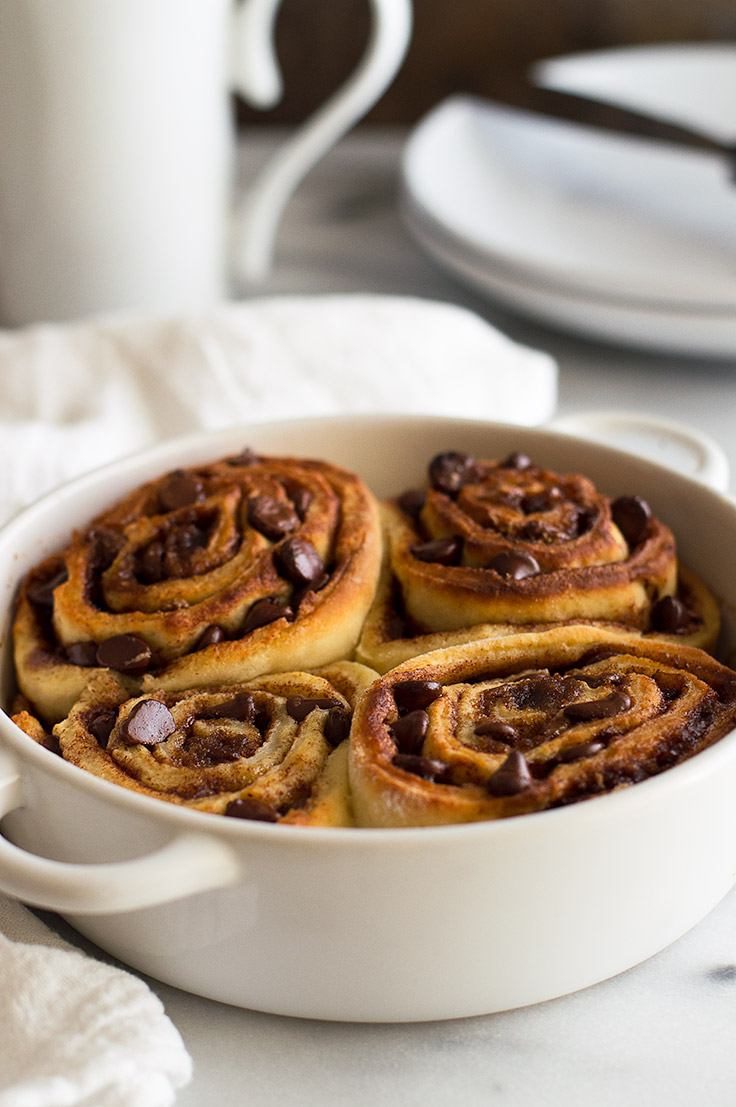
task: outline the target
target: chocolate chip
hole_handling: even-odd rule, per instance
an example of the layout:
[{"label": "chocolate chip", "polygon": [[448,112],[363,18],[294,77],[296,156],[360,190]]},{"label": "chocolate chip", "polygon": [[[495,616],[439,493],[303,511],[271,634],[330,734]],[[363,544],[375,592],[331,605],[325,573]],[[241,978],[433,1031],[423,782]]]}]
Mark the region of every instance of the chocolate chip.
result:
[{"label": "chocolate chip", "polygon": [[166,705],[158,700],[150,699],[140,701],[134,706],[123,723],[121,733],[123,738],[129,743],[148,746],[159,744],[168,738],[176,729],[174,718]]},{"label": "chocolate chip", "polygon": [[310,584],[324,573],[325,566],[318,552],[310,542],[300,536],[285,541],[275,552],[275,563],[280,574],[292,583],[298,586]]},{"label": "chocolate chip", "polygon": [[559,499],[559,493],[556,498],[551,493],[558,490],[553,489],[549,492],[541,492],[524,496],[521,501],[521,507],[523,512],[528,515],[549,511],[555,498]]},{"label": "chocolate chip", "polygon": [[111,565],[122,548],[125,544],[125,538],[123,534],[107,526],[99,526],[90,531],[88,540],[92,548],[92,558],[97,569],[102,572]]},{"label": "chocolate chip", "polygon": [[593,755],[599,752],[605,748],[605,742],[600,740],[594,739],[588,742],[566,747],[558,752],[557,756],[557,760],[562,763],[567,763],[576,761]]},{"label": "chocolate chip", "polygon": [[390,732],[400,752],[408,754],[416,754],[421,748],[427,733],[429,722],[429,717],[426,711],[418,709],[397,719],[390,727]]},{"label": "chocolate chip", "polygon": [[45,734],[40,743],[42,747],[52,753],[61,756],[61,750],[59,741],[54,734]]},{"label": "chocolate chip", "polygon": [[291,531],[298,527],[300,519],[294,507],[290,504],[267,495],[260,495],[252,498],[248,501],[248,520],[250,525],[266,537],[274,541],[281,539]]},{"label": "chocolate chip", "polygon": [[322,697],[304,697],[300,695],[296,695],[287,698],[286,703],[286,710],[288,715],[297,722],[303,721],[313,710],[318,709],[328,710],[336,706],[340,706],[338,702],[333,699]]},{"label": "chocolate chip", "polygon": [[111,709],[100,709],[91,715],[87,722],[87,727],[102,748],[106,747],[111,733],[116,721],[117,714],[115,710]]},{"label": "chocolate chip", "polygon": [[539,574],[540,570],[539,564],[532,555],[522,552],[505,551],[495,556],[488,564],[487,568],[493,570],[503,577],[521,580]]},{"label": "chocolate chip", "polygon": [[137,673],[145,671],[150,665],[152,658],[152,652],[149,646],[142,638],[132,634],[122,634],[110,638],[101,643],[97,649],[97,661],[100,666],[107,667],[126,673]]},{"label": "chocolate chip", "polygon": [[474,472],[474,460],[465,453],[453,451],[446,451],[435,456],[429,464],[429,480],[431,485],[435,490],[448,495],[455,495],[460,489],[472,476]]},{"label": "chocolate chip", "polygon": [[288,482],[284,487],[288,495],[299,518],[303,521],[306,515],[313,498],[312,492],[305,488]]},{"label": "chocolate chip", "polygon": [[530,786],[532,779],[526,760],[521,752],[515,750],[510,752],[507,758],[490,779],[487,786],[491,795],[501,797],[515,795],[525,790]]},{"label": "chocolate chip", "polygon": [[197,643],[197,649],[203,649],[213,645],[218,644],[226,639],[227,633],[223,627],[217,624],[213,624],[206,627],[202,633]]},{"label": "chocolate chip", "polygon": [[639,544],[647,534],[652,518],[652,512],[647,502],[639,496],[623,496],[613,501],[611,508],[613,520],[628,544],[633,547]]},{"label": "chocolate chip", "polygon": [[253,722],[255,718],[256,710],[254,698],[250,693],[239,692],[222,702],[206,708],[202,717],[208,719],[226,718],[238,721]]},{"label": "chocolate chip", "polygon": [[457,537],[435,539],[414,545],[410,551],[413,556],[419,560],[448,566],[457,565],[459,561],[462,548],[462,540]]},{"label": "chocolate chip", "polygon": [[522,452],[513,452],[498,464],[500,468],[506,468],[516,470],[525,470],[532,467],[532,462],[530,457],[526,454]]},{"label": "chocolate chip", "polygon": [[400,495],[397,502],[401,510],[411,518],[416,520],[419,516],[424,506],[426,498],[425,492],[421,489],[409,489]]},{"label": "chocolate chip", "polygon": [[226,816],[255,821],[274,823],[278,822],[279,816],[276,809],[262,801],[252,797],[244,797],[230,802],[224,812]]},{"label": "chocolate chip", "polygon": [[343,740],[347,738],[350,732],[352,717],[351,712],[347,709],[341,706],[336,706],[329,709],[324,725],[324,737],[329,744],[334,747],[338,746]]},{"label": "chocolate chip", "polygon": [[518,737],[518,732],[513,726],[496,719],[488,719],[479,723],[474,730],[475,735],[489,738],[511,745]]},{"label": "chocolate chip", "polygon": [[446,772],[447,766],[444,761],[408,754],[397,753],[392,760],[392,764],[402,770],[427,780],[433,781]]},{"label": "chocolate chip", "polygon": [[66,569],[62,568],[51,577],[46,579],[34,579],[29,582],[26,589],[26,593],[30,602],[39,607],[53,607],[53,595],[55,588],[66,582],[68,575]]},{"label": "chocolate chip", "polygon": [[392,687],[394,697],[399,713],[403,715],[419,709],[425,709],[442,694],[442,686],[438,681],[413,679],[399,682]]},{"label": "chocolate chip", "polygon": [[164,547],[161,541],[156,540],[149,544],[138,557],[138,576],[146,583],[157,583],[164,579],[165,575],[164,560]]},{"label": "chocolate chip", "polygon": [[246,634],[258,628],[269,624],[281,618],[290,618],[294,615],[291,607],[284,601],[275,597],[268,597],[257,601],[250,607],[243,624],[242,634]]},{"label": "chocolate chip", "polygon": [[68,661],[73,664],[82,667],[93,667],[97,665],[97,644],[93,641],[83,641],[70,644],[65,649],[65,654]]},{"label": "chocolate chip", "polygon": [[205,494],[202,481],[192,474],[181,470],[176,470],[169,475],[158,493],[160,507],[165,512],[175,511],[204,499]]},{"label": "chocolate chip", "polygon": [[244,447],[240,453],[227,459],[227,464],[233,467],[246,467],[256,464],[260,460],[257,454],[249,447]]},{"label": "chocolate chip", "polygon": [[596,517],[596,513],[594,509],[590,508],[586,509],[578,508],[577,517],[575,520],[575,533],[578,538],[586,533],[593,527]]},{"label": "chocolate chip", "polygon": [[592,700],[575,702],[564,707],[564,713],[568,719],[574,722],[595,720],[610,717],[621,713],[631,708],[631,698],[627,693],[617,690],[602,698]]},{"label": "chocolate chip", "polygon": [[679,633],[687,629],[691,622],[691,616],[687,608],[676,596],[665,596],[656,602],[651,609],[651,625],[657,631],[665,633]]}]

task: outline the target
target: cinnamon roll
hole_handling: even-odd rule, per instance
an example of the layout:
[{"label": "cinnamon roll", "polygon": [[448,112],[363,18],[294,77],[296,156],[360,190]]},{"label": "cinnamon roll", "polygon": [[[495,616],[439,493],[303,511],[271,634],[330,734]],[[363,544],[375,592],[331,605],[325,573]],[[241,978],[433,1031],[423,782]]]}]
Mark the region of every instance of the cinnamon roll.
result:
[{"label": "cinnamon roll", "polygon": [[[143,794],[206,812],[253,820],[307,825],[344,826],[353,825],[347,778],[347,742],[355,700],[377,674],[352,662],[342,662],[311,673],[295,672],[259,677],[245,683],[178,691],[155,689],[142,694],[124,677],[109,670],[94,674],[67,718],[55,726],[54,735],[62,757],[99,777]],[[14,720],[29,733],[27,718],[20,714]]]},{"label": "cinnamon roll", "polygon": [[736,727],[736,673],[697,649],[581,625],[480,641],[430,653],[399,666],[374,683],[358,704],[351,735],[350,778],[356,822],[364,826],[415,826],[495,819],[557,807],[620,789],[653,776],[689,758]]},{"label": "cinnamon roll", "polygon": [[674,537],[640,496],[627,496],[613,500],[598,492],[590,480],[578,474],[561,475],[534,465],[527,456],[516,454],[500,462],[477,461],[461,453],[445,452],[431,460],[428,490],[410,490],[384,506],[388,548],[382,577],[359,644],[358,657],[381,672],[417,654],[483,637],[499,637],[520,628],[584,622],[625,628],[708,649],[714,648],[720,623],[717,605],[703,583],[690,571],[678,565]]},{"label": "cinnamon roll", "polygon": [[94,672],[111,668],[133,681],[132,688],[177,690],[206,685],[237,683],[263,673],[311,669],[351,655],[374,592],[380,558],[380,532],[375,501],[361,479],[327,462],[281,458],[260,458],[246,450],[241,455],[171,473],[138,488],[75,535],[67,548],[34,569],[22,583],[14,626],[15,661],[19,687],[49,722],[64,718]]}]

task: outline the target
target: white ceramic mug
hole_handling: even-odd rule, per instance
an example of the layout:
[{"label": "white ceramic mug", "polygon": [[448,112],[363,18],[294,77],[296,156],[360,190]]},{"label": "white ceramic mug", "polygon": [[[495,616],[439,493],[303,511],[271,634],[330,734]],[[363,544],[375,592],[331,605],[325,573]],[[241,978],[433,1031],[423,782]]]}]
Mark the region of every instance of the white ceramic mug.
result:
[{"label": "white ceramic mug", "polygon": [[[271,36],[279,0],[2,0],[0,7],[0,324],[15,325],[119,309],[161,312],[198,309],[225,295],[232,142],[229,93],[234,87],[253,105],[266,108],[278,101],[281,89]],[[408,43],[411,20],[410,0],[370,0],[374,26],[365,56],[349,81],[280,152],[260,177],[237,218],[238,271],[254,280],[267,273],[279,215],[295,186],[308,169],[376,101],[397,70]]]}]

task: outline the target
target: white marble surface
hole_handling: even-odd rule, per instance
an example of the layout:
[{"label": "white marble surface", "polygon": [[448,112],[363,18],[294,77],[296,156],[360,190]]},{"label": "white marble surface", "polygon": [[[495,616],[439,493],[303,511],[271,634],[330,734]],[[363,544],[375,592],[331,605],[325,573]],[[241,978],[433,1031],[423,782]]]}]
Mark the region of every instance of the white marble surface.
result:
[{"label": "white marble surface", "polygon": [[[215,1104],[345,1106],[442,1104],[565,1107],[655,1107],[729,1107],[736,1102],[736,1057],[731,1040],[736,1004],[736,890],[697,927],[668,950],[618,978],[569,997],[524,1010],[455,1022],[393,1026],[342,1025],[291,1020],[229,1008],[153,983],[194,1056],[195,1079],[176,1101],[182,1107]],[[736,472],[736,365],[657,357],[596,346],[517,320],[468,293],[425,260],[402,227],[395,208],[399,135],[369,135],[347,140],[314,171],[289,209],[280,240],[276,272],[266,291],[304,292],[373,290],[447,299],[475,308],[513,336],[553,352],[560,364],[560,412],[565,413],[599,407],[631,408],[689,421],[714,436],[727,452]],[[248,169],[252,171],[274,139],[248,137]],[[539,940],[544,942],[544,905],[540,903]],[[712,848],[734,850],[734,844],[723,842]]]}]

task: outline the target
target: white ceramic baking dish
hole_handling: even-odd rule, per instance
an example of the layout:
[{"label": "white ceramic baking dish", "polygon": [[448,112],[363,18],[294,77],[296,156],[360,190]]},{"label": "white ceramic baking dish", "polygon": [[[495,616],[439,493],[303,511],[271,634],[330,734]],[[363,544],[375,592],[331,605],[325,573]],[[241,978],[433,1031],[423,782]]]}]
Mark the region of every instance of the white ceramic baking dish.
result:
[{"label": "white ceramic baking dish", "polygon": [[[87,774],[35,745],[4,716],[0,716],[0,890],[61,912],[78,930],[123,961],[168,983],[225,1002],[288,1015],[363,1021],[427,1020],[485,1013],[551,998],[614,975],[666,946],[708,913],[736,880],[736,732],[686,763],[624,791],[565,808],[494,823],[412,830],[322,830],[252,823],[193,812],[129,792]],[[582,471],[610,494],[641,493],[676,532],[683,559],[702,574],[723,601],[726,653],[736,640],[735,504],[702,484],[630,455],[562,434],[457,420],[370,416],[261,425],[172,442],[84,477],[32,506],[0,533],[0,576],[6,695],[11,681],[8,625],[14,592],[21,573],[66,541],[70,531],[147,477],[250,445],[262,452],[324,457],[358,470],[380,496],[419,483],[431,455],[452,447],[490,458],[519,448],[551,468]]]}]

